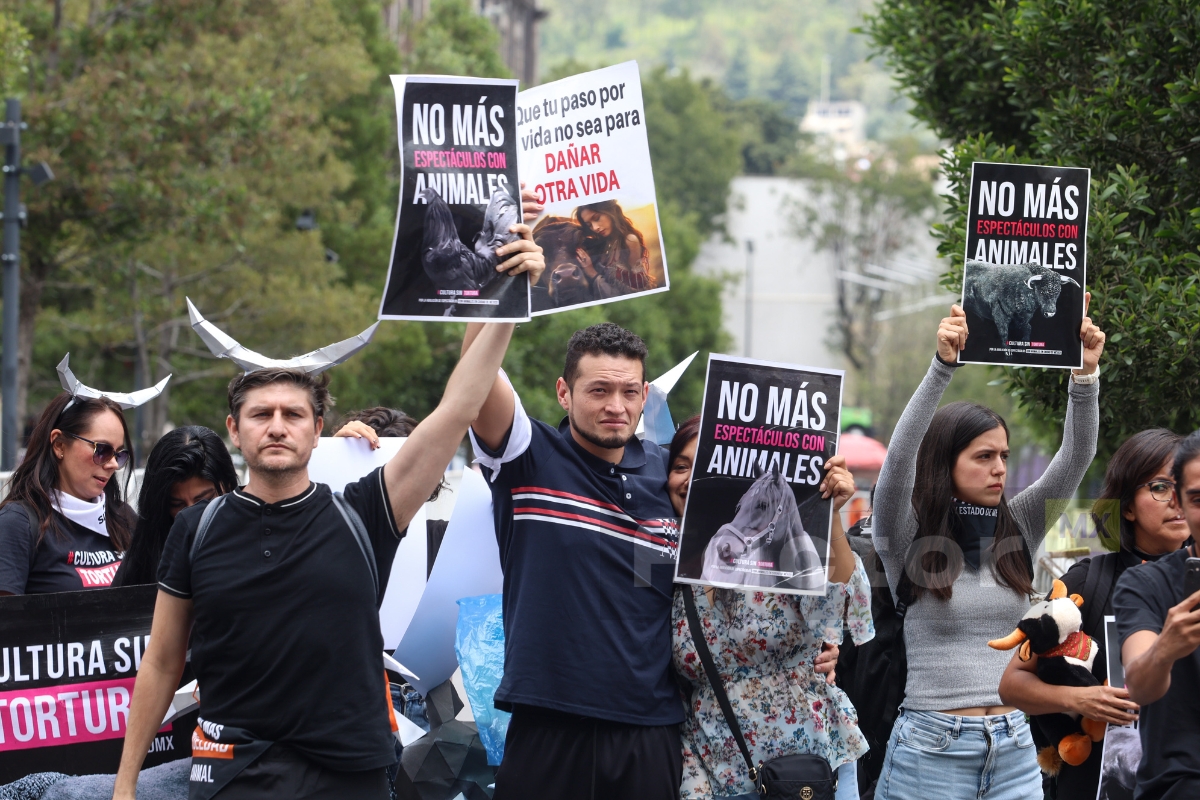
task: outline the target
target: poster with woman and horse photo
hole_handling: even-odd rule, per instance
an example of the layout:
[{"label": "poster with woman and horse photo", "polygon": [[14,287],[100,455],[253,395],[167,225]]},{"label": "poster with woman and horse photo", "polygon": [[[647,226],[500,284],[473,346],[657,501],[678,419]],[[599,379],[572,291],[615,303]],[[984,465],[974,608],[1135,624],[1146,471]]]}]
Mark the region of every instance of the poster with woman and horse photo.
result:
[{"label": "poster with woman and horse photo", "polygon": [[681,528],[676,580],[685,583],[795,594],[822,594],[825,590],[832,518],[832,500],[821,499],[819,487],[825,462],[837,452],[844,372],[711,354],[709,359],[697,448]]},{"label": "poster with woman and horse photo", "polygon": [[521,179],[544,207],[544,213],[534,224],[534,238],[544,249],[548,268],[532,289],[531,302],[534,316],[668,290],[669,282],[655,197],[638,66],[632,61],[531,88],[518,95],[517,118],[518,156]]}]

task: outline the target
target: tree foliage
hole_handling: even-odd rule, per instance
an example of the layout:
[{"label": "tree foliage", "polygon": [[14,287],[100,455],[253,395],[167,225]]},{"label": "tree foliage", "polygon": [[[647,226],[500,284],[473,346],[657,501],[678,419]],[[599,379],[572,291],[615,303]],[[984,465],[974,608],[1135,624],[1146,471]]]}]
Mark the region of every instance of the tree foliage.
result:
[{"label": "tree foliage", "polygon": [[[1194,344],[1200,336],[1200,136],[1200,6],[1181,0],[1118,2],[1111,0],[1035,0],[950,3],[933,0],[884,0],[866,28],[916,105],[915,112],[953,145],[943,164],[951,187],[946,222],[935,227],[940,252],[955,264],[944,281],[953,289],[960,285],[971,162],[979,160],[1081,166],[1092,169],[1092,208],[1088,223],[1088,283],[1093,295],[1091,313],[1110,336],[1102,366],[1104,382],[1099,453],[1104,458],[1130,433],[1159,424],[1183,431],[1200,427],[1200,364]],[[1002,380],[1047,433],[1062,416],[1066,401],[1065,370],[1005,369]]]}]

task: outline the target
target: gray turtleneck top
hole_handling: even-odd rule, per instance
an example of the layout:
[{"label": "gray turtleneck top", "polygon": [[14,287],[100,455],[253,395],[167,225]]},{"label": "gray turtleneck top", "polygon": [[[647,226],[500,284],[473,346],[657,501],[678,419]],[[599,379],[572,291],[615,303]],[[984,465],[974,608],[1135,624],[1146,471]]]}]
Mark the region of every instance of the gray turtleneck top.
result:
[{"label": "gray turtleneck top", "polygon": [[[997,687],[1012,653],[988,648],[987,641],[1009,635],[1030,605],[1029,598],[997,583],[986,563],[978,572],[967,565],[953,585],[952,598],[946,602],[926,593],[908,609],[904,625],[908,670],[904,707],[911,710],[936,711],[1001,705]],[[875,491],[871,535],[884,567],[894,597],[907,551],[917,532],[917,520],[911,503],[918,449],[955,369],[935,359],[896,425]],[[1078,385],[1071,381],[1062,444],[1042,477],[1007,504],[1033,555],[1047,533],[1047,504],[1072,499],[1096,452],[1099,384]]]}]

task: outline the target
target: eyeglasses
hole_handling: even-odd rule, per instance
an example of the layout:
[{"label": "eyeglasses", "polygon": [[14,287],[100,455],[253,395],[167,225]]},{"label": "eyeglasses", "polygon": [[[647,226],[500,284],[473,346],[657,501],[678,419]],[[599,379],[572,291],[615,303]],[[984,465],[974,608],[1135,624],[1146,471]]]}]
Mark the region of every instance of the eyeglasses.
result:
[{"label": "eyeglasses", "polygon": [[1141,484],[1135,487],[1135,491],[1143,487],[1147,488],[1154,499],[1160,502],[1168,502],[1175,494],[1175,484],[1173,481],[1161,480],[1156,480]]},{"label": "eyeglasses", "polygon": [[115,458],[118,469],[124,468],[130,459],[130,451],[126,449],[116,450],[111,444],[93,441],[71,433],[66,433],[66,435],[93,445],[92,461],[99,466],[103,466]]}]

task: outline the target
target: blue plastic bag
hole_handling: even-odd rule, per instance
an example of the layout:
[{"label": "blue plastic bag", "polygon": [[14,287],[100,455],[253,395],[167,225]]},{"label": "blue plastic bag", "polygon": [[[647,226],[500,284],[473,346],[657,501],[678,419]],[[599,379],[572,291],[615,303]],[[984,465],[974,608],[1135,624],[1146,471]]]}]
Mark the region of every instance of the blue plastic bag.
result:
[{"label": "blue plastic bag", "polygon": [[460,599],[455,646],[464,686],[481,739],[487,751],[489,765],[498,766],[502,760],[506,734],[511,714],[493,708],[493,698],[503,676],[505,643],[502,614],[502,594],[493,594]]}]

